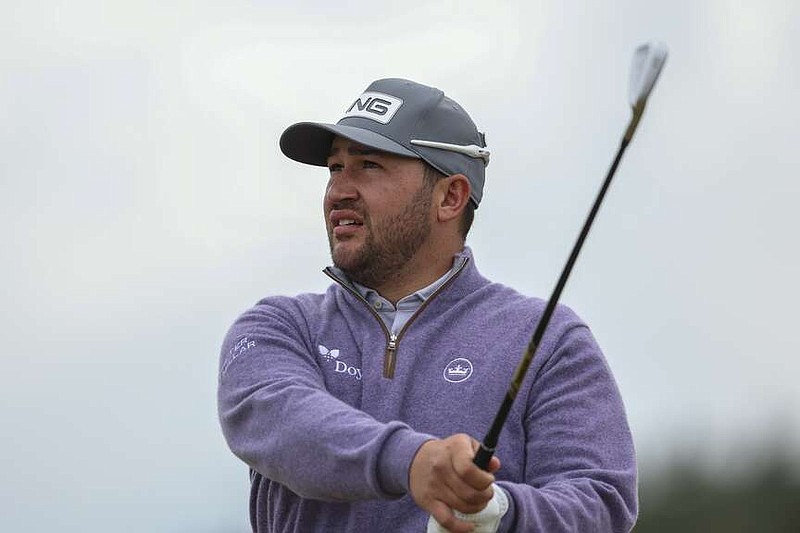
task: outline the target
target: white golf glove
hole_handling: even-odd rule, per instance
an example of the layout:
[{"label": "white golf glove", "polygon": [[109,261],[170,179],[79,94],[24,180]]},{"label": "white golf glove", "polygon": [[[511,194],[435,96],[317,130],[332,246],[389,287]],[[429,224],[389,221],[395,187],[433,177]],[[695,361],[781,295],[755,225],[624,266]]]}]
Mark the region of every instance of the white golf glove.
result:
[{"label": "white golf glove", "polygon": [[[484,509],[477,513],[473,514],[465,514],[458,511],[453,511],[457,518],[475,524],[474,533],[494,533],[498,530],[502,518],[508,510],[509,506],[508,497],[505,491],[496,484],[493,484],[494,492],[493,497]],[[429,516],[426,533],[447,533],[447,530],[440,525],[432,516]]]}]

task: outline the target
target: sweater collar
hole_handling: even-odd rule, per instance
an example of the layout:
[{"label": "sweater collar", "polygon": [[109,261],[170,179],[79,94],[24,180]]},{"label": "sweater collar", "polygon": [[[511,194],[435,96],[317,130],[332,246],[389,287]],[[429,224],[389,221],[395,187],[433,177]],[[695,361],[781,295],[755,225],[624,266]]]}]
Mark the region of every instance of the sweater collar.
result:
[{"label": "sweater collar", "polygon": [[[443,285],[448,282],[451,278],[461,271],[465,263],[473,259],[473,255],[471,250],[467,245],[462,250],[454,255],[452,268],[438,279],[429,285],[418,290],[413,293],[402,298],[400,300],[412,299],[417,301],[421,304],[425,301]],[[354,291],[367,301],[370,301],[370,296],[379,295],[377,291],[371,288],[352,281],[348,277],[341,269],[333,265],[324,269],[329,275],[333,275],[341,284],[346,286]]]}]

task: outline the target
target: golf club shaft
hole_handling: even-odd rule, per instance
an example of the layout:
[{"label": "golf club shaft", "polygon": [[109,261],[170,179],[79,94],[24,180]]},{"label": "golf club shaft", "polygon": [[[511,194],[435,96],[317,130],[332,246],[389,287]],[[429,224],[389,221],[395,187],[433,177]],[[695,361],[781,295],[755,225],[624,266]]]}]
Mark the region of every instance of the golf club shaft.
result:
[{"label": "golf club shaft", "polygon": [[477,466],[484,470],[488,469],[489,462],[494,453],[502,429],[512,405],[545,332],[565,285],[608,189],[624,152],[629,143],[641,113],[635,113],[622,140],[615,158],[600,189],[576,242],[534,332],[522,359],[515,372],[512,381],[496,416],[473,461]]}]

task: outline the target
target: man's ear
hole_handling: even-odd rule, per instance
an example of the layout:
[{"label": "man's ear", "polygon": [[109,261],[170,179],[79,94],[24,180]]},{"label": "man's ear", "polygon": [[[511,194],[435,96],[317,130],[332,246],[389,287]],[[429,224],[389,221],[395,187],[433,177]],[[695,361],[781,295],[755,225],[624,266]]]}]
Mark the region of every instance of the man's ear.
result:
[{"label": "man's ear", "polygon": [[471,189],[470,184],[466,176],[462,174],[455,174],[438,180],[436,184],[437,188],[436,201],[437,199],[437,217],[440,222],[446,222],[451,220],[460,218],[462,212],[469,201]]}]

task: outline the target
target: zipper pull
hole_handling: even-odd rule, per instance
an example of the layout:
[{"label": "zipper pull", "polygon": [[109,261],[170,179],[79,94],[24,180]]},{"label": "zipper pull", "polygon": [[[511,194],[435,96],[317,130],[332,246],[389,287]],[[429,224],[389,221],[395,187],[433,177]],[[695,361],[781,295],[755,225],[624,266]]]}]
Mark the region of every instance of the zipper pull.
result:
[{"label": "zipper pull", "polygon": [[396,361],[397,337],[395,334],[391,334],[386,349],[384,361],[384,378],[393,379]]}]

